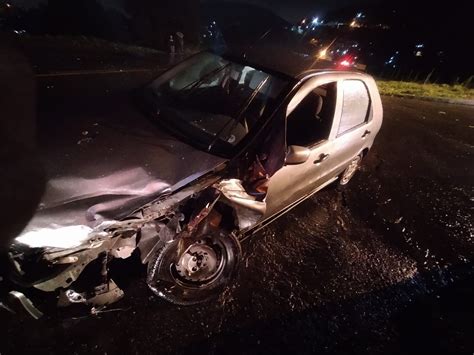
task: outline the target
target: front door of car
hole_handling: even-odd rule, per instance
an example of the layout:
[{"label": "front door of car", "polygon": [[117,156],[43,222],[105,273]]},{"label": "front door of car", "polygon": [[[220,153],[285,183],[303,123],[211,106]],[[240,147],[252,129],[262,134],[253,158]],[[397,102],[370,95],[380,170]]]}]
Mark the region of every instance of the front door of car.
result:
[{"label": "front door of car", "polygon": [[332,178],[331,173],[335,168],[337,161],[333,159],[332,153],[334,141],[330,139],[335,115],[339,114],[337,102],[338,98],[337,91],[337,82],[319,83],[308,88],[303,87],[289,104],[287,114],[286,141],[289,153],[285,166],[275,173],[269,180],[267,198],[266,196],[267,209],[264,219],[269,218],[308,194]]}]

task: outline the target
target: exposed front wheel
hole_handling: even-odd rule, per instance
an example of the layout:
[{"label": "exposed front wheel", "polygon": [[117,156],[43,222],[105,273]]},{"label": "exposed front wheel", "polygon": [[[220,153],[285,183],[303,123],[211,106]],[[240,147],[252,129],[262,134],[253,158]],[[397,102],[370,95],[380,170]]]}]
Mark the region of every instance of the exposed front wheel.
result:
[{"label": "exposed front wheel", "polygon": [[344,171],[341,175],[340,179],[339,181],[340,185],[347,185],[348,183],[352,178],[358,169],[359,169],[362,158],[361,155],[357,155],[359,156],[354,157],[347,168]]},{"label": "exposed front wheel", "polygon": [[221,293],[230,282],[235,274],[241,253],[240,244],[235,237],[222,231],[215,231],[201,236],[197,239],[185,238],[175,240],[168,243],[157,253],[155,258],[149,262],[147,282],[150,288],[155,294],[173,303],[181,305],[190,305],[204,302]]}]

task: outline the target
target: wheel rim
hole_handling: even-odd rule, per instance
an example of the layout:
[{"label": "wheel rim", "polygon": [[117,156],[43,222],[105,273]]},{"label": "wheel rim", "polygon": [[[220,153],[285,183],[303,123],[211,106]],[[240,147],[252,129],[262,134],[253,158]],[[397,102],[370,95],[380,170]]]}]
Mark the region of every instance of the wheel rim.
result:
[{"label": "wheel rim", "polygon": [[352,160],[350,164],[346,169],[342,177],[341,182],[344,184],[348,183],[351,178],[353,177],[359,166],[361,159],[361,158],[362,157],[358,156]]},{"label": "wheel rim", "polygon": [[198,283],[203,283],[208,282],[215,278],[219,273],[219,270],[222,269],[224,261],[217,250],[203,240],[200,240],[189,246],[185,252],[180,257],[178,261],[174,266],[176,271],[179,276],[178,279],[189,282]]},{"label": "wheel rim", "polygon": [[[200,240],[189,240],[177,239],[167,243],[154,257],[148,266],[147,284],[156,295],[173,303],[183,305],[189,305],[203,302],[219,294],[232,278],[235,273],[241,253],[240,244],[235,236],[219,232],[215,232],[201,237]],[[186,242],[186,246],[182,245],[184,252],[180,252],[182,242]]]}]

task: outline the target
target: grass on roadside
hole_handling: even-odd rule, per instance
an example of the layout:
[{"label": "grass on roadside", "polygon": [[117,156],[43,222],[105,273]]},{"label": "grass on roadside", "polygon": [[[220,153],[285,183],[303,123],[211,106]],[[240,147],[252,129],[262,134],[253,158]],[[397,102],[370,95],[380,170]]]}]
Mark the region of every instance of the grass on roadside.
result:
[{"label": "grass on roadside", "polygon": [[388,81],[376,81],[381,94],[386,95],[400,95],[418,97],[444,98],[455,99],[474,99],[474,89],[469,89],[461,85],[433,84],[425,84],[410,82]]}]

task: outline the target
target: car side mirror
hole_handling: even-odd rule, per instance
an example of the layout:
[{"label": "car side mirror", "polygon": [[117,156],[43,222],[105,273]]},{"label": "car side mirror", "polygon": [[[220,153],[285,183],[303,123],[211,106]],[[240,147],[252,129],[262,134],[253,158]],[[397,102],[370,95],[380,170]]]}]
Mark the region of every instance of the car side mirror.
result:
[{"label": "car side mirror", "polygon": [[288,150],[286,155],[285,164],[288,165],[295,165],[304,163],[309,159],[310,153],[310,149],[304,147],[292,145],[287,148],[289,149]]}]

